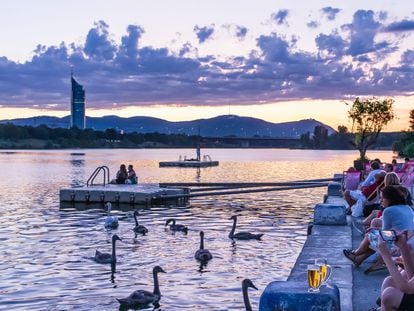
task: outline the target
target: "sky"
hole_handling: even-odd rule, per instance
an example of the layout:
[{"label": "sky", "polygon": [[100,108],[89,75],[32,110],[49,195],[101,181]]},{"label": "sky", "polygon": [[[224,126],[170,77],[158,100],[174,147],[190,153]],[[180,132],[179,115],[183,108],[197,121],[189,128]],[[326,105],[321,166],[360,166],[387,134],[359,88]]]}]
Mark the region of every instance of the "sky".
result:
[{"label": "sky", "polygon": [[385,130],[407,130],[409,111],[414,108],[414,7],[411,0],[326,1],[306,0],[112,0],[1,0],[0,6],[0,120],[43,115],[64,116],[70,113],[70,73],[73,69],[75,79],[86,89],[86,114],[90,116],[117,115],[124,117],[149,116],[175,121],[190,120],[228,114],[254,117],[277,123],[312,118],[336,128],[340,125],[351,126],[346,113],[356,97],[392,97],[395,101],[396,118]]}]

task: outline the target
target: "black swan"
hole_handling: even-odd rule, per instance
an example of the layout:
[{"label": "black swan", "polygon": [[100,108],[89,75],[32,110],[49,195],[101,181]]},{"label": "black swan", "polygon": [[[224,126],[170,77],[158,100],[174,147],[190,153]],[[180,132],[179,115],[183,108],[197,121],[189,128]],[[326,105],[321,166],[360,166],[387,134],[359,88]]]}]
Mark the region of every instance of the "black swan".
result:
[{"label": "black swan", "polygon": [[105,221],[105,227],[107,228],[114,229],[118,228],[119,225],[118,218],[117,216],[111,216],[111,210],[112,204],[109,202],[108,201],[105,205],[105,206],[107,209],[107,217]]},{"label": "black swan", "polygon": [[134,226],[133,230],[135,233],[145,235],[147,232],[148,234],[148,230],[145,226],[141,225],[138,224],[137,216],[139,216],[139,215],[138,211],[135,211],[133,215],[135,220],[135,228]]},{"label": "black swan", "polygon": [[205,263],[212,259],[213,257],[209,250],[205,249],[204,248],[204,232],[202,231],[200,231],[200,246],[199,250],[196,251],[195,255],[195,259],[203,263]]},{"label": "black swan", "polygon": [[243,298],[245,306],[246,311],[252,311],[252,307],[251,307],[248,295],[248,289],[249,287],[253,288],[257,290],[257,288],[252,282],[250,279],[244,279],[242,282],[242,286]]},{"label": "black swan", "polygon": [[101,263],[105,264],[110,263],[112,264],[116,262],[116,240],[122,241],[121,240],[118,236],[119,235],[114,234],[112,237],[112,254],[106,253],[102,253],[97,250],[96,251],[94,259],[97,263]]},{"label": "black swan", "polygon": [[188,232],[188,228],[184,225],[178,224],[176,224],[176,220],[172,218],[171,218],[166,221],[165,226],[169,226],[168,225],[171,221],[173,223],[168,227],[173,231],[180,231],[186,233]]},{"label": "black swan", "polygon": [[157,274],[161,272],[162,274],[166,272],[159,266],[154,266],[153,270],[154,290],[151,292],[144,290],[137,290],[128,296],[129,297],[117,299],[121,306],[126,307],[131,307],[140,305],[141,306],[151,304],[157,304],[161,297],[159,286],[158,278]]},{"label": "black swan", "polygon": [[259,240],[263,235],[264,234],[253,234],[249,232],[242,232],[234,233],[235,231],[237,221],[237,217],[238,216],[234,215],[229,219],[233,219],[233,226],[231,231],[229,234],[229,238],[233,239],[246,240],[255,239]]}]

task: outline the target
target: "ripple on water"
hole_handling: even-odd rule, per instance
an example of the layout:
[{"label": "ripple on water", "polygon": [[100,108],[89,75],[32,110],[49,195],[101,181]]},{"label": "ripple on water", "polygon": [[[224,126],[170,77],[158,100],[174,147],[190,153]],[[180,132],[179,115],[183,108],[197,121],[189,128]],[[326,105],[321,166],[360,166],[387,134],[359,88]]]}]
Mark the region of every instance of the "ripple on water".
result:
[{"label": "ripple on water", "polygon": [[[241,283],[244,278],[250,278],[259,289],[249,291],[253,309],[258,309],[259,296],[269,282],[286,279],[306,239],[307,224],[311,219],[313,206],[322,200],[325,189],[321,188],[275,192],[192,198],[187,205],[179,206],[134,207],[140,210],[139,222],[150,230],[146,236],[135,235],[132,230],[135,224],[130,206],[113,206],[112,213],[121,219],[119,229],[107,231],[104,227],[106,212],[102,204],[66,206],[58,207],[58,188],[82,183],[98,165],[106,164],[114,170],[121,163],[135,163],[142,182],[176,181],[275,181],[326,178],[348,166],[355,155],[342,151],[336,154],[323,151],[315,152],[287,150],[248,150],[238,151],[212,150],[215,158],[223,159],[218,167],[204,170],[176,169],[158,169],[159,157],[176,158],[183,150],[136,150],[125,157],[125,153],[118,150],[86,150],[81,153],[70,151],[44,151],[0,153],[0,169],[9,179],[0,179],[1,197],[0,216],[4,225],[0,227],[0,256],[5,259],[0,266],[0,310],[107,310],[118,309],[116,298],[124,297],[137,289],[153,290],[152,269],[156,264],[162,266],[168,273],[158,275],[162,294],[161,310],[243,310]],[[96,264],[93,259],[96,250],[111,252],[111,237],[116,232],[124,241],[117,243],[117,263],[115,271],[110,265]],[[233,222],[228,218],[238,214],[238,230],[263,233],[262,241],[232,241],[227,237]],[[199,230],[205,231],[205,246],[215,257],[203,268],[194,258],[194,253],[199,248]],[[189,234],[173,233],[164,226],[167,218],[176,218],[177,222],[189,227]],[[56,172],[45,179],[45,172]]]}]

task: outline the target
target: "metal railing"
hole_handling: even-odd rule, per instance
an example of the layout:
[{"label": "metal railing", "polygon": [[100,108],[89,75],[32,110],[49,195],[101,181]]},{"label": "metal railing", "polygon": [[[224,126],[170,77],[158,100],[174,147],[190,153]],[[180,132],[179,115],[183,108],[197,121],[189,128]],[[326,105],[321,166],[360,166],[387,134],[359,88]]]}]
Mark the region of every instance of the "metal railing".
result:
[{"label": "metal railing", "polygon": [[109,184],[110,180],[110,175],[109,168],[106,166],[100,166],[98,167],[97,167],[88,179],[87,182],[87,186],[92,186],[95,179],[102,170],[103,172],[103,185]]}]

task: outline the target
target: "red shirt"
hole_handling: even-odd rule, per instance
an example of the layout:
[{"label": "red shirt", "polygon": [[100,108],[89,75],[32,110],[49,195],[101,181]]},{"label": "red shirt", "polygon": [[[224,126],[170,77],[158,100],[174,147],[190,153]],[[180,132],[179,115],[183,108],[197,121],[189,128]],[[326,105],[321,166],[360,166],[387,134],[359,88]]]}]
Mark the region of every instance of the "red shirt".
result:
[{"label": "red shirt", "polygon": [[367,199],[370,195],[375,192],[375,191],[380,184],[381,183],[375,182],[374,183],[368,186],[362,187],[361,191]]}]

